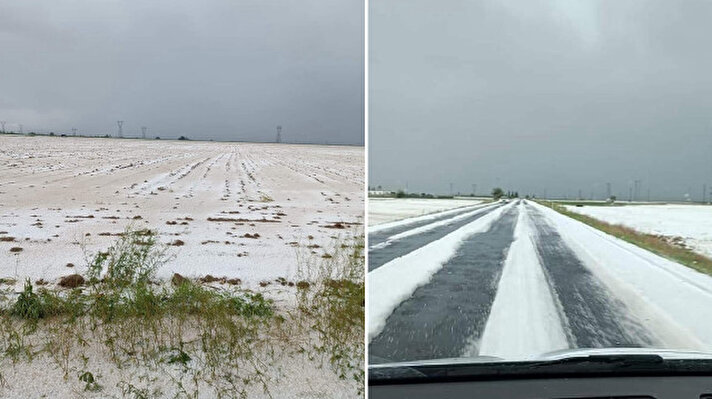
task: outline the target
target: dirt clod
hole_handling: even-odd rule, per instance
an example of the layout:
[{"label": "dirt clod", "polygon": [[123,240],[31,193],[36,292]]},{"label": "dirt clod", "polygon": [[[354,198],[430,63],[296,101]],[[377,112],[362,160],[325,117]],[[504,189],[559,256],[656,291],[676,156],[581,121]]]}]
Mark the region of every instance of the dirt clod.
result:
[{"label": "dirt clod", "polygon": [[59,282],[58,285],[65,288],[75,288],[84,284],[85,280],[81,275],[77,274],[74,274],[62,277]]},{"label": "dirt clod", "polygon": [[179,286],[183,284],[191,282],[188,279],[177,273],[174,273],[173,278],[172,276],[171,283],[175,286]]},{"label": "dirt clod", "polygon": [[200,281],[204,283],[208,283],[217,281],[221,280],[221,279],[214,276],[207,274],[209,275],[203,276],[205,277],[200,278]]}]

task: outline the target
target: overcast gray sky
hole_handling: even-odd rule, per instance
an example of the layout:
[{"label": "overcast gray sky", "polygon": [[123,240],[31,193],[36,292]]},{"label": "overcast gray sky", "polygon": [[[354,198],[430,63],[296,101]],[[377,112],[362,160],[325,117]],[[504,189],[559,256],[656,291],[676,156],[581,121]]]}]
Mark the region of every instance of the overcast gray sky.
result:
[{"label": "overcast gray sky", "polygon": [[605,195],[605,182],[611,182],[614,194],[627,200],[631,181],[642,180],[640,199],[645,199],[649,187],[653,198],[680,199],[687,193],[700,200],[704,183],[712,184],[712,1],[521,0],[386,0],[370,2],[369,171],[371,184],[400,189],[407,184],[410,192],[449,192],[449,183],[454,183],[454,191],[470,193],[472,184],[478,184],[478,192],[488,192],[496,185],[526,193],[577,196],[580,189],[585,197]]},{"label": "overcast gray sky", "polygon": [[40,130],[69,131],[73,126],[86,133],[104,132],[117,134],[116,120],[124,120],[124,135],[139,135],[141,126],[149,127],[149,135],[171,136],[184,135],[192,138],[274,140],[276,125],[282,124],[284,140],[337,143],[363,144],[364,36],[363,0],[215,0],[201,1],[167,0],[151,1],[135,0],[33,1],[0,0],[0,120],[6,120],[8,129]]}]

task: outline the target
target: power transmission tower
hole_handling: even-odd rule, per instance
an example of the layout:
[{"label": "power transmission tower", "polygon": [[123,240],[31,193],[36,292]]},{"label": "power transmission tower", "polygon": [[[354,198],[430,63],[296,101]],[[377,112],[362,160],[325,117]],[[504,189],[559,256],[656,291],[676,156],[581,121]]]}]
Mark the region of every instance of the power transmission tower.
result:
[{"label": "power transmission tower", "polygon": [[450,188],[450,194],[452,197],[453,193],[453,183],[451,183],[449,184]]},{"label": "power transmission tower", "polygon": [[117,120],[118,130],[118,137],[121,138],[123,137],[123,133],[122,128],[124,121],[120,120],[118,122]]},{"label": "power transmission tower", "polygon": [[477,184],[472,184],[472,195],[473,197],[476,196]]},{"label": "power transmission tower", "polygon": [[19,124],[19,133],[22,134],[23,134],[23,125],[21,124]]},{"label": "power transmission tower", "polygon": [[2,125],[2,133],[5,133],[5,127],[6,121],[0,121],[0,125]]},{"label": "power transmission tower", "polygon": [[279,124],[276,128],[277,132],[276,139],[276,143],[281,143],[281,136],[282,126],[280,125]]},{"label": "power transmission tower", "polygon": [[76,136],[77,129],[75,128],[70,129],[72,130],[73,136]]},{"label": "power transmission tower", "polygon": [[606,197],[607,199],[611,198],[611,183],[609,182],[606,183],[607,197]]},{"label": "power transmission tower", "polygon": [[142,138],[145,139],[146,137],[146,135],[147,127],[143,126],[141,128],[142,134]]}]

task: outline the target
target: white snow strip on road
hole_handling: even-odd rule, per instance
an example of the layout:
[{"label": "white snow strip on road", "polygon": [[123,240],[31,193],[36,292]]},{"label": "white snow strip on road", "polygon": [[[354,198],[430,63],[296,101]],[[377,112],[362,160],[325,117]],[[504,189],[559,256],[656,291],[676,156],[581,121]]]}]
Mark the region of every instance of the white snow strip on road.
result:
[{"label": "white snow strip on road", "polygon": [[569,347],[562,321],[559,315],[555,301],[541,264],[533,241],[534,233],[529,216],[522,202],[518,207],[519,213],[514,235],[514,240],[508,251],[495,298],[481,338],[474,336],[463,355],[467,357],[480,356],[494,356],[509,360],[525,360],[535,358],[544,353],[565,349]]},{"label": "white snow strip on road", "polygon": [[708,351],[712,349],[712,277],[661,257],[561,214],[544,206],[533,204],[543,212],[559,232],[564,241],[599,280],[603,282],[616,297],[623,301],[644,327],[654,334],[660,344],[665,348]]},{"label": "white snow strip on road", "polygon": [[453,223],[476,215],[486,211],[496,205],[491,205],[485,207],[479,208],[473,211],[458,215],[452,218],[447,219],[435,222],[388,237],[387,241],[393,241],[398,240],[429,231],[439,227]]},{"label": "white snow strip on road", "polygon": [[374,233],[416,223],[423,221],[432,220],[445,216],[454,214],[465,211],[469,209],[476,209],[491,205],[491,202],[486,204],[480,204],[469,206],[465,206],[445,211],[433,213],[425,215],[403,219],[391,222],[388,222],[368,227],[368,233]]},{"label": "white snow strip on road", "polygon": [[488,231],[492,224],[512,205],[504,206],[454,231],[443,237],[401,257],[395,259],[368,273],[368,292],[369,296],[368,311],[368,338],[369,342],[382,331],[387,318],[395,309],[398,305],[410,297],[417,288],[428,283],[433,274],[442,268],[444,264],[454,256],[463,240],[474,234]]},{"label": "white snow strip on road", "polygon": [[421,234],[428,231],[471,217],[486,211],[497,205],[498,204],[491,204],[488,206],[479,207],[473,211],[458,215],[454,217],[424,225],[389,237],[383,242],[370,247],[372,250],[385,248],[392,242],[415,235]]}]

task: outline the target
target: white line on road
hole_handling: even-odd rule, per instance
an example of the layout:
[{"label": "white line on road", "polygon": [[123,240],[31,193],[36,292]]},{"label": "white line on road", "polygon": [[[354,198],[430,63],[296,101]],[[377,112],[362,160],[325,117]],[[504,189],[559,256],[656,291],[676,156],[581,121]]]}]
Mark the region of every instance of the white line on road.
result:
[{"label": "white line on road", "polygon": [[404,226],[424,221],[431,220],[465,211],[469,209],[475,209],[491,205],[491,202],[486,204],[478,204],[469,206],[465,206],[445,211],[432,213],[420,216],[408,218],[380,224],[368,227],[368,232],[369,234]]},{"label": "white line on road", "polygon": [[473,337],[464,352],[463,356],[495,356],[500,358],[521,360],[538,356],[545,353],[569,348],[562,321],[557,310],[555,299],[548,283],[533,242],[534,234],[530,218],[523,203],[518,206],[519,213],[512,243],[507,255],[495,298],[478,347],[477,337]]},{"label": "white line on road", "polygon": [[372,250],[384,248],[388,246],[394,241],[400,240],[409,237],[427,232],[440,227],[471,217],[489,210],[499,204],[487,204],[489,205],[479,207],[473,211],[464,213],[448,219],[438,221],[403,232],[390,236],[384,242],[373,245],[370,249]]}]

